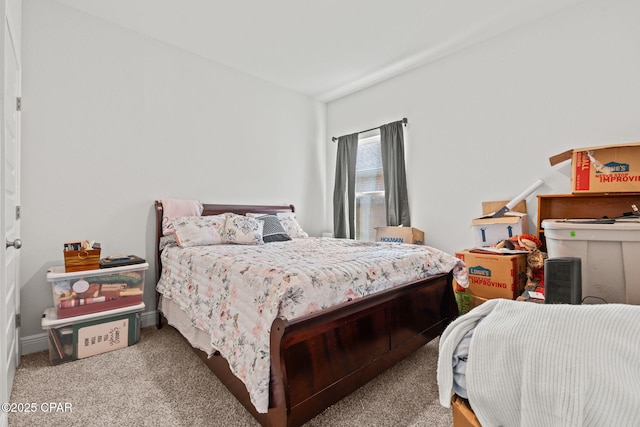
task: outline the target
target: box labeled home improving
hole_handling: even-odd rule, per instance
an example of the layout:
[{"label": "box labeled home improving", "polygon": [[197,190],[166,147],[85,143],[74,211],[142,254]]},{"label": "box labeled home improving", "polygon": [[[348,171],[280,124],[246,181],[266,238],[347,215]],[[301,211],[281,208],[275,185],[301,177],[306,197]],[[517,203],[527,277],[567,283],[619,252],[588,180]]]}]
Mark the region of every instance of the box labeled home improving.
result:
[{"label": "box labeled home improving", "polygon": [[143,300],[144,281],[145,273],[149,266],[145,261],[145,263],[109,268],[65,273],[65,266],[51,267],[47,273],[47,281],[51,283],[54,305],[59,319],[93,313],[140,304]]},{"label": "box labeled home improving", "polygon": [[42,328],[47,331],[50,363],[55,365],[104,353],[127,347],[138,342],[140,333],[140,316],[146,305],[142,303],[135,306],[117,309],[105,312],[62,319],[58,319],[55,308],[50,308],[44,311],[41,323]]},{"label": "box labeled home improving", "polygon": [[466,292],[476,296],[489,299],[494,298],[516,299],[524,290],[526,279],[526,254],[502,254],[484,253],[472,250],[465,250],[454,253],[457,257],[464,261],[468,270],[469,286],[465,289],[456,284],[456,290]]},{"label": "box labeled home improving", "polygon": [[572,149],[551,157],[549,161],[552,166],[567,160],[571,159],[571,179],[572,193],[598,193],[621,192],[640,192],[640,142]]},{"label": "box labeled home improving", "polygon": [[416,244],[420,245],[424,244],[424,232],[416,228],[411,227],[393,226],[389,226],[385,227],[376,227],[376,242],[394,242]]}]

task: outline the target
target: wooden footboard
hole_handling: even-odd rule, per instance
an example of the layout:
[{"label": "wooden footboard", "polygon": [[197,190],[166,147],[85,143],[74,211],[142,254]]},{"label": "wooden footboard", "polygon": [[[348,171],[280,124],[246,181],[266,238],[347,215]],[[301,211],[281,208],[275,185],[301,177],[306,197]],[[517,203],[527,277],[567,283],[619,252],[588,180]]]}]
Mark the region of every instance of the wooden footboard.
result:
[{"label": "wooden footboard", "polygon": [[218,355],[208,358],[201,350],[193,349],[261,425],[272,427],[287,427],[300,426],[360,387],[441,334],[447,324],[458,315],[451,282],[452,274],[445,274],[363,298],[331,309],[314,316],[307,316],[291,322],[280,318],[273,323],[271,331],[271,367],[270,406],[268,414],[259,414],[252,404],[245,386],[230,370],[226,360]]},{"label": "wooden footboard", "polygon": [[301,318],[291,322],[279,318],[273,323],[271,334],[271,360],[272,368],[270,407],[266,426],[299,426],[366,383],[440,334],[449,322],[457,316],[457,309],[451,284],[452,274],[446,274],[390,290],[324,311],[320,314]]}]

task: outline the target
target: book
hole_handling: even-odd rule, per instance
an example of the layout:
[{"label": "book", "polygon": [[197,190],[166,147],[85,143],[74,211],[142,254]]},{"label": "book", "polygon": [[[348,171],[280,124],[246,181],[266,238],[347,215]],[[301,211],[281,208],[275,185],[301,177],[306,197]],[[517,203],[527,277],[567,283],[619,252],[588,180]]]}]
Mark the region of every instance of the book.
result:
[{"label": "book", "polygon": [[62,345],[55,329],[49,329],[49,332],[51,336],[51,340],[53,343],[58,355],[61,361],[64,357],[64,353]]}]

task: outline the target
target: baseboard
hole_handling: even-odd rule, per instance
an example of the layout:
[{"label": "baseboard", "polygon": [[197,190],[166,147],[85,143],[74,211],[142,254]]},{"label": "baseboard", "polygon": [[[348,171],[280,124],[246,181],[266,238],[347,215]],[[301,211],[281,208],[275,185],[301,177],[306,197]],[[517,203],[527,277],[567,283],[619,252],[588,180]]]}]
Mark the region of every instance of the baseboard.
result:
[{"label": "baseboard", "polygon": [[146,311],[141,314],[141,328],[142,328],[150,326],[155,326],[157,323],[157,317],[158,313],[157,309],[152,311]]},{"label": "baseboard", "polygon": [[21,355],[23,355],[48,350],[48,335],[47,332],[28,336],[20,338],[21,344]]},{"label": "baseboard", "polygon": [[[48,351],[48,335],[45,331],[44,333],[36,334],[20,338],[21,346],[21,355],[24,355],[41,351]],[[141,328],[156,325],[158,310],[154,310],[152,311],[146,311],[141,313]]]}]

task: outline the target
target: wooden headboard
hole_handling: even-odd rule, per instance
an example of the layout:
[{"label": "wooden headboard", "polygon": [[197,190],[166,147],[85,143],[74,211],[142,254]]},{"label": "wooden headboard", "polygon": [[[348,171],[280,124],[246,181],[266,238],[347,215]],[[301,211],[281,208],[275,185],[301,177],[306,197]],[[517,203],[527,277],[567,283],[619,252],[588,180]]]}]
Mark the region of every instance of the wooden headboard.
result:
[{"label": "wooden headboard", "polygon": [[[287,212],[295,212],[294,205],[243,205],[221,204],[203,204],[203,216],[214,215],[230,212],[242,215],[249,213],[262,213]],[[156,284],[159,280],[162,269],[160,258],[159,246],[162,235],[162,227],[163,207],[160,201],[155,201],[156,221],[156,241],[155,245],[156,255]]]}]

